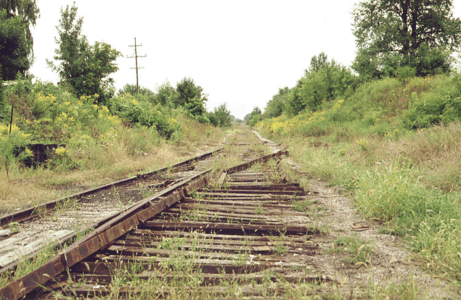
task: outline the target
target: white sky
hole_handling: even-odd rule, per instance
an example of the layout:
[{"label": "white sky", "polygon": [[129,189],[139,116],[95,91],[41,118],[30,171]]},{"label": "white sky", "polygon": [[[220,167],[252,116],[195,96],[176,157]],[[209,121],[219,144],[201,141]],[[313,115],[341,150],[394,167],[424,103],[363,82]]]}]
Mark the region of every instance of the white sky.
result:
[{"label": "white sky", "polygon": [[[144,69],[139,70],[139,84],[152,90],[167,80],[174,86],[184,77],[192,77],[196,84],[200,85],[209,96],[207,107],[209,111],[225,102],[233,115],[241,119],[256,106],[263,109],[280,87],[293,87],[309,66],[311,57],[323,51],[331,58],[349,67],[355,55],[355,40],[351,29],[353,4],[359,0],[287,0],[283,1],[263,0],[232,1],[204,0],[135,0],[131,1],[111,0],[75,0],[79,16],[83,16],[83,33],[91,43],[102,40],[123,53],[124,57],[117,60],[120,71],[113,74],[117,90],[128,83],[135,84],[135,59],[126,57],[134,55],[134,49],[127,47],[134,44],[134,36],[140,46],[137,54],[148,56],[137,61]],[[35,62],[30,71],[41,80],[57,82],[59,76],[46,66],[46,59],[52,59],[57,46],[54,40],[62,6],[73,4],[73,0],[37,0],[41,16],[33,29]],[[456,18],[461,16],[461,0],[454,0]]]}]

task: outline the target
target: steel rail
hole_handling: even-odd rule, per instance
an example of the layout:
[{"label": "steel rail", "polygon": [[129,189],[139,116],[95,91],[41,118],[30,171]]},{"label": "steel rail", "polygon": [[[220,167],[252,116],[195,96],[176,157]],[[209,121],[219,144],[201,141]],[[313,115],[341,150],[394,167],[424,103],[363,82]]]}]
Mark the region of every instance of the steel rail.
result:
[{"label": "steel rail", "polygon": [[230,174],[246,169],[257,163],[262,163],[266,162],[272,158],[277,158],[283,155],[289,155],[288,151],[286,150],[281,150],[274,153],[260,157],[258,158],[245,163],[234,166],[223,170],[217,180],[218,185],[222,185],[225,180],[227,175]]},{"label": "steel rail", "polygon": [[178,168],[209,157],[222,151],[225,148],[220,148],[206,153],[170,166],[161,168],[153,171],[141,174],[103,185],[90,189],[42,204],[6,215],[0,218],[0,227],[3,228],[12,222],[20,222],[25,221],[34,217],[40,212],[42,212],[54,209],[58,204],[71,199],[87,196],[100,191],[132,182],[140,178],[157,174],[172,169]]},{"label": "steel rail", "polygon": [[207,183],[211,169],[208,170],[184,180],[152,196],[146,198],[140,201],[134,206],[96,229],[50,260],[34,271],[0,289],[0,299],[8,299],[15,300],[20,298],[37,288],[44,285],[48,281],[97,251],[107,246],[113,241],[129,231],[135,228],[140,224],[171,206],[194,191]]},{"label": "steel rail", "polygon": [[[260,161],[266,161],[272,157],[278,158],[282,153],[275,154],[264,157],[229,168],[229,175],[223,188],[218,189],[214,182],[197,190],[193,197],[186,197],[160,214],[150,218],[139,224],[137,228],[115,240],[107,247],[84,259],[70,269],[69,274],[55,279],[55,284],[47,285],[37,299],[45,299],[51,295],[48,291],[59,291],[68,296],[77,295],[84,297],[115,297],[124,295],[128,298],[137,293],[144,293],[151,287],[150,295],[163,294],[166,298],[170,292],[176,290],[176,284],[169,286],[169,282],[198,276],[200,282],[193,281],[191,289],[197,289],[209,296],[227,295],[227,284],[239,284],[239,295],[250,297],[267,298],[267,286],[261,286],[265,279],[274,282],[289,282],[295,284],[309,282],[329,281],[329,277],[308,275],[315,266],[313,256],[317,255],[318,245],[310,238],[323,233],[311,223],[305,212],[295,211],[293,201],[305,201],[306,192],[297,183],[280,183],[280,168],[267,167],[245,170]],[[194,273],[170,273],[170,263],[182,270],[178,257],[187,261],[187,268]],[[153,278],[154,282],[138,287],[129,284],[131,276],[147,281]],[[110,286],[113,279],[127,275],[128,281],[115,289]],[[120,270],[131,262],[137,266],[136,272],[127,266],[129,274],[121,275]],[[278,291],[275,286],[269,293]]]},{"label": "steel rail", "polygon": [[[54,257],[34,271],[0,289],[0,299],[18,299],[26,295],[55,277],[81,262],[98,251],[107,248],[128,232],[140,226],[148,227],[156,225],[149,220],[181,200],[189,198],[190,193],[206,185],[211,172],[208,170],[186,179],[151,196],[143,199],[128,208],[124,212],[116,214],[112,218]],[[260,157],[251,161],[223,170],[223,182],[227,174],[231,174],[248,168],[257,163],[266,162],[272,158],[278,159],[281,155],[288,155],[288,151],[279,151],[272,154]],[[311,229],[300,226],[285,226],[281,227],[266,225],[258,225],[244,229],[246,230],[271,233],[280,227],[284,231],[301,234],[312,233]],[[123,184],[137,179],[142,176],[146,176],[185,165],[204,156],[208,157],[222,150],[222,148],[175,165],[144,174],[118,181],[117,184]],[[241,227],[234,225],[226,227],[221,230],[234,231],[242,231]],[[96,191],[112,187],[113,183],[92,190]],[[71,195],[62,200],[68,199],[76,195]],[[279,171],[281,165],[277,164],[277,168]],[[200,227],[201,224],[194,224]]]}]

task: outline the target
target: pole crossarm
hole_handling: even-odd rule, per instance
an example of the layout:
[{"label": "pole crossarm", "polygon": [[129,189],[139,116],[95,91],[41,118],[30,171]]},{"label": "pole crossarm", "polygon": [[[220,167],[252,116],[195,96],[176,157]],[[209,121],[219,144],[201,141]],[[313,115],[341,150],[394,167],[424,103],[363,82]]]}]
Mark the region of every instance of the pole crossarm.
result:
[{"label": "pole crossarm", "polygon": [[138,71],[139,69],[143,69],[143,67],[138,67],[138,58],[142,58],[148,56],[146,55],[138,55],[137,51],[137,47],[139,47],[143,45],[141,44],[138,45],[136,42],[136,36],[134,39],[134,45],[129,45],[129,47],[134,47],[135,53],[134,55],[127,57],[130,58],[135,58],[136,67],[134,68],[129,68],[132,69],[136,69],[136,93],[139,93],[139,80]]}]

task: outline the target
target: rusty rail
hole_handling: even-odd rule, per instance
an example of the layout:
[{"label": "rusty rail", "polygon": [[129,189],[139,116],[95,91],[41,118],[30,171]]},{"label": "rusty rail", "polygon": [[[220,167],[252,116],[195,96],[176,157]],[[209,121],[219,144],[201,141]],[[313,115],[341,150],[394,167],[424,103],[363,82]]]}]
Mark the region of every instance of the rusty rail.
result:
[{"label": "rusty rail", "polygon": [[127,232],[133,229],[141,223],[161,212],[180,200],[194,190],[206,184],[210,170],[207,170],[199,174],[183,181],[139,202],[138,204],[98,228],[53,258],[36,270],[21,278],[11,283],[0,290],[0,299],[10,299],[15,300],[20,298],[63,272],[67,269],[104,247]]},{"label": "rusty rail", "polygon": [[[227,182],[222,189],[216,188],[215,181],[208,185],[210,170],[184,180],[152,196],[143,199],[97,228],[34,271],[0,289],[0,299],[17,299],[46,284],[39,299],[48,299],[47,291],[59,290],[65,295],[81,295],[85,297],[111,295],[110,283],[115,271],[123,264],[133,262],[141,268],[136,276],[143,279],[160,278],[168,286],[170,281],[185,278],[191,274],[170,274],[162,269],[170,258],[183,257],[197,270],[202,282],[191,288],[218,296],[225,292],[222,281],[239,283],[239,290],[246,296],[266,295],[258,285],[268,280],[275,283],[282,279],[286,282],[293,283],[329,281],[327,277],[304,272],[306,268],[314,271],[315,265],[311,258],[317,251],[318,245],[310,240],[310,236],[322,233],[313,226],[304,212],[296,211],[293,207],[294,201],[304,201],[309,194],[298,184],[289,182],[280,164],[279,156],[288,155],[288,151],[279,151],[224,170],[218,180],[222,183]],[[265,162],[275,157],[278,168],[259,168],[254,170],[244,171],[257,163]],[[128,283],[116,289],[117,293],[128,295],[139,291]],[[182,239],[172,248],[163,248],[160,244],[172,237]],[[167,288],[148,285],[153,289],[153,294],[169,295]],[[58,275],[66,271],[69,276],[68,280]],[[248,151],[242,155],[248,157]],[[159,267],[160,273],[154,272]]]},{"label": "rusty rail", "polygon": [[[214,183],[196,191],[193,197],[184,197],[173,206],[139,224],[137,228],[117,239],[106,248],[74,265],[70,270],[68,279],[61,278],[56,284],[45,289],[57,289],[65,295],[79,295],[83,297],[115,297],[124,295],[128,298],[135,293],[146,294],[145,288],[151,288],[147,294],[167,297],[171,291],[177,297],[176,284],[193,279],[191,290],[212,297],[218,297],[225,293],[225,286],[238,287],[240,297],[267,298],[267,286],[262,285],[269,280],[274,283],[287,282],[294,284],[306,282],[314,283],[331,279],[306,270],[314,270],[315,264],[312,258],[318,250],[318,245],[309,239],[321,233],[310,221],[305,212],[294,210],[293,201],[304,201],[308,194],[297,183],[280,183],[280,168],[259,168],[255,170],[241,171],[259,161],[267,161],[272,155],[230,168],[225,187],[218,190]],[[178,264],[178,270],[182,270],[179,261],[187,261],[188,273],[172,272],[168,264]],[[115,278],[119,279],[126,274],[128,282],[112,290],[111,283]],[[129,283],[130,277],[154,282],[138,287]],[[124,273],[123,266],[127,266],[126,271],[130,272],[130,262],[136,265],[137,273]],[[200,279],[197,284],[195,276]],[[274,295],[280,296],[275,290]]]},{"label": "rusty rail", "polygon": [[129,183],[143,177],[157,174],[172,169],[178,168],[209,157],[222,151],[225,148],[220,148],[201,155],[178,163],[168,167],[164,167],[153,171],[141,174],[103,185],[74,194],[36,206],[6,215],[0,218],[0,227],[8,226],[8,223],[25,221],[36,216],[38,211],[42,212],[52,210],[59,204],[70,199],[79,198],[95,193],[102,190],[108,189]]},{"label": "rusty rail", "polygon": [[228,168],[222,171],[217,181],[218,185],[222,185],[225,180],[227,175],[230,174],[246,169],[257,163],[262,163],[266,162],[272,158],[277,158],[283,155],[289,155],[288,151],[286,150],[282,150],[271,154],[267,155],[242,164],[240,164],[236,166]]}]

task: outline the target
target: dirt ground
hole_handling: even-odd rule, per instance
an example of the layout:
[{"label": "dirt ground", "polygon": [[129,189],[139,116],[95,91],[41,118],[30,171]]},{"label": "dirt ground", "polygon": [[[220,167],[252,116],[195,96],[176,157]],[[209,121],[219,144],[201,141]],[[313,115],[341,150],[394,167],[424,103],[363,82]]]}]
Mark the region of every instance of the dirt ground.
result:
[{"label": "dirt ground", "polygon": [[[333,293],[343,299],[363,298],[368,299],[461,299],[461,291],[447,283],[423,271],[416,261],[412,260],[412,254],[409,250],[408,244],[400,238],[395,236],[379,233],[380,225],[366,220],[353,205],[353,200],[336,187],[328,187],[328,183],[313,179],[308,179],[308,189],[312,195],[310,199],[314,204],[318,213],[313,219],[317,226],[328,233],[312,239],[320,248],[319,254],[313,257],[314,263],[320,273],[334,280],[337,284]],[[343,241],[348,239],[361,241],[366,245],[359,249],[354,249],[356,253],[351,253],[349,249],[337,241]],[[351,262],[351,258],[365,249],[370,249],[368,257],[364,262]],[[300,171],[298,165],[289,158],[286,164],[300,176],[307,176]],[[414,296],[403,294],[409,292]]]},{"label": "dirt ground", "polygon": [[[425,272],[413,257],[409,249],[408,243],[399,237],[378,232],[381,226],[365,219],[353,205],[353,200],[338,187],[330,187],[327,182],[309,178],[307,188],[310,193],[309,201],[313,203],[310,214],[315,225],[326,233],[310,240],[317,244],[320,250],[313,258],[316,271],[335,282],[333,290],[326,293],[342,299],[461,299],[461,290]],[[298,181],[302,178],[309,175],[301,171],[300,165],[291,158],[285,158],[285,166],[296,176],[290,180]],[[283,146],[262,138],[258,133],[254,132],[273,152],[280,150]],[[357,241],[365,246],[352,249],[342,241]],[[362,251],[367,251],[366,255],[362,254],[362,259],[356,259]]]}]

